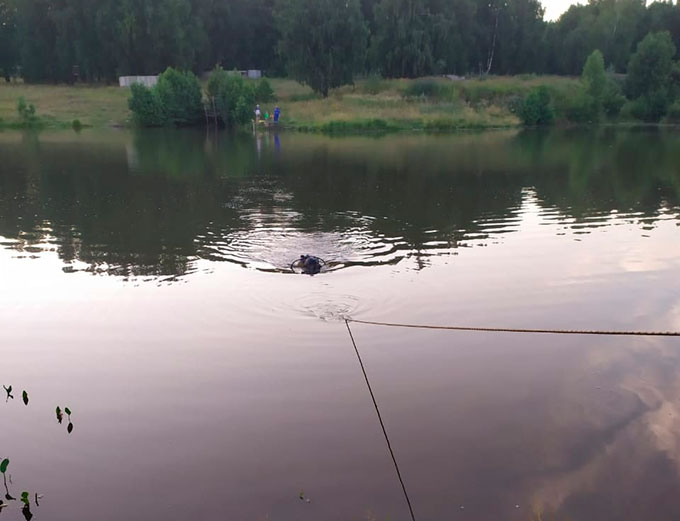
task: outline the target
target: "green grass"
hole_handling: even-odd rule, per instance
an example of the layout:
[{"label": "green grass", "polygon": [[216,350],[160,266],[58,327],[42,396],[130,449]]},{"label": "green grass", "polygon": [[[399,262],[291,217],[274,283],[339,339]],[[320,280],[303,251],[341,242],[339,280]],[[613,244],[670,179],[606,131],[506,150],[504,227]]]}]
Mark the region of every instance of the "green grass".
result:
[{"label": "green grass", "polygon": [[448,132],[466,129],[507,128],[520,126],[520,122],[514,113],[515,107],[533,87],[545,85],[560,98],[568,97],[578,86],[578,79],[549,76],[517,76],[455,81],[436,77],[407,80],[402,79],[390,80],[373,77],[358,80],[354,86],[348,86],[333,90],[327,99],[319,98],[308,88],[289,80],[271,80],[282,111],[282,123],[286,128],[332,133],[352,133],[406,131]]},{"label": "green grass", "polygon": [[21,83],[8,83],[0,82],[0,127],[19,128],[23,126],[17,112],[17,101],[22,95],[28,103],[33,103],[36,107],[37,120],[34,126],[45,128],[71,128],[73,121],[77,120],[85,127],[100,127],[123,126],[129,124],[131,115],[126,104],[130,89],[123,89],[116,86],[101,86],[79,85],[75,86],[53,85],[28,85]]},{"label": "green grass", "polygon": [[[355,85],[333,90],[328,98],[324,99],[313,92],[310,88],[290,79],[272,79],[271,83],[282,111],[282,127],[302,131],[330,133],[383,133],[397,131],[449,132],[464,129],[507,128],[519,126],[520,122],[512,111],[530,89],[539,85],[547,85],[557,100],[567,99],[578,86],[578,79],[547,76],[494,77],[456,81],[435,77],[412,80],[397,79],[388,80],[373,76],[356,81]],[[40,128],[72,128],[74,120],[78,120],[82,127],[100,128],[131,125],[131,114],[127,106],[130,89],[114,86],[66,85],[27,85],[20,83],[0,84],[0,128],[19,128],[24,126],[17,113],[17,102],[20,96],[36,106],[38,118],[33,125]],[[271,112],[275,104],[273,102],[262,108]]]}]

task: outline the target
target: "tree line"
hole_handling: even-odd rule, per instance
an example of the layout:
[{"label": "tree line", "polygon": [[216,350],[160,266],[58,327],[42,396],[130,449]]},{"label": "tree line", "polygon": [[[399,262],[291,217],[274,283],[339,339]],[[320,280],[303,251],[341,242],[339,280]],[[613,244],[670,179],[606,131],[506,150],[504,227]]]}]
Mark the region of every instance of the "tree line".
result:
[{"label": "tree line", "polygon": [[385,77],[416,77],[435,74],[497,74],[546,73],[566,75],[579,75],[587,56],[595,49],[602,51],[606,66],[615,72],[625,73],[638,43],[650,32],[669,31],[676,48],[680,43],[680,5],[658,1],[647,6],[644,0],[592,0],[586,5],[574,5],[555,22],[547,22],[539,0],[93,0],[0,0],[0,69],[6,78],[18,73],[28,82],[112,82],[120,75],[158,74],[170,66],[199,73],[219,65],[226,69],[264,68],[270,75],[289,74],[305,81],[322,94],[338,84],[350,82],[355,74],[378,74]]}]

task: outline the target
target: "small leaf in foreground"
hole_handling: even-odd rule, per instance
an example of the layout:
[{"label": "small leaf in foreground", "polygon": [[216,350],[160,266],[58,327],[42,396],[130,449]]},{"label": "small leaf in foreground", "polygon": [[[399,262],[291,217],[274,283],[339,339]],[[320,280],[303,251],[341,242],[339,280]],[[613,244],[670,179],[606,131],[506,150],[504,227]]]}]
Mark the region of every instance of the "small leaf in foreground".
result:
[{"label": "small leaf in foreground", "polygon": [[10,462],[9,459],[5,459],[0,462],[0,473],[5,474],[6,471]]},{"label": "small leaf in foreground", "polygon": [[70,434],[73,430],[73,425],[70,421],[67,428],[67,432]]},{"label": "small leaf in foreground", "polygon": [[24,390],[22,393],[22,398],[25,405],[27,406],[29,402],[29,399],[27,391]]}]

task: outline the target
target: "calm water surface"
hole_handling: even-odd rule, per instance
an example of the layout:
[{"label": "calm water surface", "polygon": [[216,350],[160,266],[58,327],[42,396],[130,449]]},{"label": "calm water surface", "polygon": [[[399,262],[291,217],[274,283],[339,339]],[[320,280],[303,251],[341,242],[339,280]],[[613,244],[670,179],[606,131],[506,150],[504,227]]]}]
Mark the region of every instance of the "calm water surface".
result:
[{"label": "calm water surface", "polygon": [[[185,132],[46,134],[0,134],[0,383],[14,386],[15,399],[0,405],[0,457],[10,457],[8,490],[16,498],[25,490],[45,495],[32,510],[35,521],[204,520],[407,520],[408,510],[342,317],[417,323],[484,326],[680,330],[680,132],[603,130],[595,132],[515,133],[339,139],[292,134],[234,137]],[[680,518],[680,341],[676,339],[536,336],[391,329],[355,324],[353,330],[386,424],[418,520],[609,520],[676,519]],[[292,274],[288,265],[303,252],[327,259],[329,271],[313,277]],[[55,406],[70,406],[74,428],[71,435],[55,419]],[[25,519],[15,501],[0,519]],[[30,391],[28,408],[21,403],[21,389]]]}]

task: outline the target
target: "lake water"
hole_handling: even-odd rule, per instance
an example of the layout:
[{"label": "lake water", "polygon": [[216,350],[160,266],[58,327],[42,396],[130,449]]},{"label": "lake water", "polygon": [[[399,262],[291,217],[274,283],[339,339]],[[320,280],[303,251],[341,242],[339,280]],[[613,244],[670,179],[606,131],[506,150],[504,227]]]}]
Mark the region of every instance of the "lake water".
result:
[{"label": "lake water", "polygon": [[[288,133],[235,137],[194,132],[0,134],[0,383],[13,386],[14,400],[0,401],[0,458],[9,458],[8,490],[14,498],[29,490],[35,521],[206,520],[407,520],[410,514],[343,318],[424,324],[532,328],[680,330],[680,131],[604,129],[596,131],[496,132],[448,136],[324,137]],[[667,520],[680,518],[680,339],[533,335],[386,328],[355,323],[351,326],[418,520]],[[292,273],[289,264],[304,252],[326,259],[329,268],[315,277]],[[0,512],[1,520],[25,519],[17,500]],[[73,433],[55,417],[55,406],[72,410]],[[22,405],[21,390],[29,391],[29,406]]]}]

